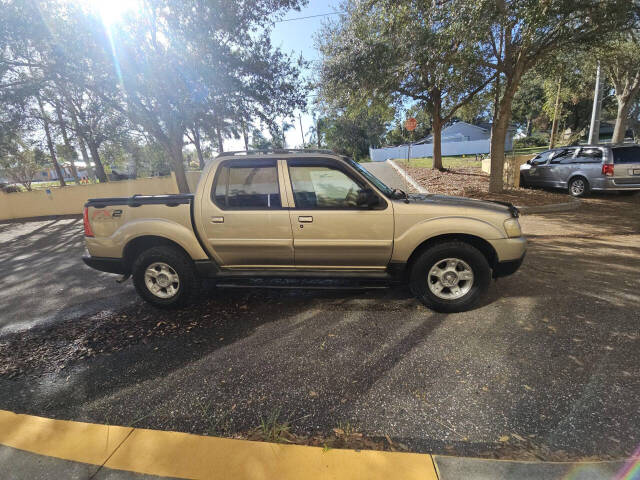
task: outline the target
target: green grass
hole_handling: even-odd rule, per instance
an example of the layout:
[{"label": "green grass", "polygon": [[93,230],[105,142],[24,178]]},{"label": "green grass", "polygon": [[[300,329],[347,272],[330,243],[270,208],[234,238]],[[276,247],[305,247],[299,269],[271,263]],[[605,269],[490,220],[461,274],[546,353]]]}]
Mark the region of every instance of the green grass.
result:
[{"label": "green grass", "polygon": [[[443,168],[479,167],[481,167],[481,161],[479,160],[475,161],[475,156],[457,157],[443,157]],[[409,166],[418,167],[431,168],[433,165],[433,158],[412,158],[409,162]],[[397,163],[406,164],[406,159],[393,159]]]},{"label": "green grass", "polygon": [[544,146],[540,147],[539,145],[539,147],[535,147],[519,148],[516,149],[512,152],[507,152],[507,155],[518,155],[531,154],[535,154],[548,150],[548,146]]}]

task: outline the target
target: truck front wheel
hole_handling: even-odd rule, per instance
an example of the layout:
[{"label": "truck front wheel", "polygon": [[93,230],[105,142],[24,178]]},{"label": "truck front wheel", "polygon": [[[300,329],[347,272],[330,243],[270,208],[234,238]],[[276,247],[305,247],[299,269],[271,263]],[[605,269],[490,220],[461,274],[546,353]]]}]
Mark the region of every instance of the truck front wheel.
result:
[{"label": "truck front wheel", "polygon": [[491,277],[491,269],[485,256],[476,248],[464,242],[454,241],[434,245],[421,253],[412,266],[410,274],[410,287],[412,292],[427,306],[437,311],[450,313],[465,311],[471,308],[486,291],[489,285]]},{"label": "truck front wheel", "polygon": [[156,246],[144,251],[135,259],[132,269],[133,283],[138,293],[142,298],[156,307],[165,308],[178,308],[189,304],[197,295],[200,283],[195,271],[192,260],[185,255],[181,250],[170,246]]}]

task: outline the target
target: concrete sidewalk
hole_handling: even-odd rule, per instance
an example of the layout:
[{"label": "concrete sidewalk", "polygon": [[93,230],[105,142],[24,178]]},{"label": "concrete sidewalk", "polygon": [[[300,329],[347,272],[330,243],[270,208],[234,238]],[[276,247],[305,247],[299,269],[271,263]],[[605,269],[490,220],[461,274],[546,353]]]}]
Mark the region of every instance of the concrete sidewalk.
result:
[{"label": "concrete sidewalk", "polygon": [[391,452],[342,450],[237,440],[180,433],[49,419],[0,411],[0,479],[48,479],[52,478],[118,480],[164,478],[285,479],[401,479],[444,480],[471,479],[504,480],[553,479],[592,480],[608,479],[633,480],[640,478],[639,458],[634,462],[551,463],[503,461]]},{"label": "concrete sidewalk", "polygon": [[409,176],[405,178],[405,172],[396,164],[390,160],[382,162],[371,162],[363,163],[362,166],[369,170],[372,174],[378,178],[389,187],[399,189],[407,192],[408,193],[426,193],[425,189]]}]

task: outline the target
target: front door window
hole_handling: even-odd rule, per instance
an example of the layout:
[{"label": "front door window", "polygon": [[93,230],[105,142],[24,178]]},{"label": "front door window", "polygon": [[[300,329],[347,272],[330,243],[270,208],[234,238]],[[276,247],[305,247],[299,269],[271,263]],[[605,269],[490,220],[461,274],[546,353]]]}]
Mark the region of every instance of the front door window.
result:
[{"label": "front door window", "polygon": [[344,172],[333,167],[316,165],[290,166],[289,171],[296,208],[307,209],[358,209],[357,201],[358,195],[362,187]]}]

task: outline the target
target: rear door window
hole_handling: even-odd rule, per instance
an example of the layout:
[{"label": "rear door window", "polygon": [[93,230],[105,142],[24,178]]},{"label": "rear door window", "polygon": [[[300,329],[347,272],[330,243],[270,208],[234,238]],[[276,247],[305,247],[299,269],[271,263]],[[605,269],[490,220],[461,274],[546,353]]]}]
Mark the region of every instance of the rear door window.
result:
[{"label": "rear door window", "polygon": [[602,150],[598,148],[582,148],[577,158],[576,159],[576,163],[601,163],[603,155]]},{"label": "rear door window", "polygon": [[223,209],[268,209],[281,208],[281,204],[276,164],[247,165],[230,163],[226,165],[222,165],[216,175],[212,193],[213,202]]},{"label": "rear door window", "polygon": [[614,163],[617,164],[625,164],[636,163],[640,164],[640,146],[636,146],[632,147],[612,148]]}]

